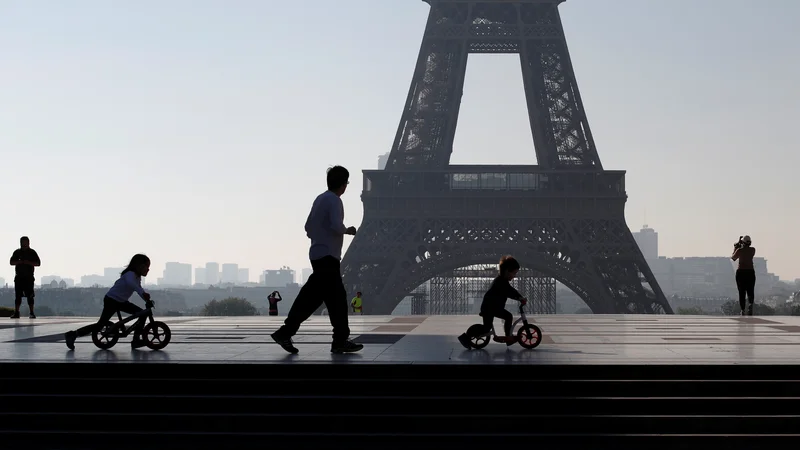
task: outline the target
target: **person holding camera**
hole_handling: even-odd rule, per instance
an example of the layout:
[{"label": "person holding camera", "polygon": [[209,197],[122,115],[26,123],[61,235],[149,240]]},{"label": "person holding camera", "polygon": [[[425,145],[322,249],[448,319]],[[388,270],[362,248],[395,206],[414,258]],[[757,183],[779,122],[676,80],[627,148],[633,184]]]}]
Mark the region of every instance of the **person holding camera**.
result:
[{"label": "person holding camera", "polygon": [[[734,251],[732,255],[732,261],[738,261],[738,267],[736,271],[735,278],[739,295],[739,300],[742,316],[748,315],[753,316],[754,294],[754,289],[756,281],[756,276],[753,262],[756,251],[752,244],[751,236],[740,236],[739,241],[734,244]],[[745,301],[747,297],[749,304]]]}]

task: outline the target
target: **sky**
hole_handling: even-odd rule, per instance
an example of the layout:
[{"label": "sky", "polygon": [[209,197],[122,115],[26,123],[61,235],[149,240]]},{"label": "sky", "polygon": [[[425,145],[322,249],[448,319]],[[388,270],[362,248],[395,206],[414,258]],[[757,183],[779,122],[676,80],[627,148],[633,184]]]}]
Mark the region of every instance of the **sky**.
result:
[{"label": "sky", "polygon": [[[0,246],[10,257],[21,235],[29,235],[43,262],[36,274],[76,278],[125,264],[135,252],[144,252],[153,259],[151,279],[171,260],[200,266],[209,261],[247,266],[254,281],[259,270],[287,265],[299,271],[308,265],[308,241],[302,228],[314,197],[325,190],[325,169],[338,163],[349,168],[353,176],[344,200],[347,226],[361,224],[361,169],[376,169],[378,156],[390,150],[410,82],[430,6],[419,0],[354,0],[289,2],[273,0],[157,0],[118,1],[0,0],[0,186],[1,192]],[[768,259],[769,270],[788,280],[800,277],[800,224],[799,149],[795,127],[800,114],[800,29],[798,0],[569,0],[560,9],[587,116],[605,169],[627,170],[627,222],[635,232],[645,222],[659,233],[661,256],[727,256],[739,235],[750,234],[759,255]],[[453,164],[533,164],[535,160],[517,55],[470,55],[453,156]],[[13,280],[12,266],[0,266],[0,277]]]}]

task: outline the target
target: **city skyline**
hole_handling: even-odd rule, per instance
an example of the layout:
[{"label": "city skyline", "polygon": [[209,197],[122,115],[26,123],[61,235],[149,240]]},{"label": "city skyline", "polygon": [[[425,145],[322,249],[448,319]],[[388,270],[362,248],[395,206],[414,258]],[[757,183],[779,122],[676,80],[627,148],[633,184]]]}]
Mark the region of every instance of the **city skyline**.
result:
[{"label": "city skyline", "polygon": [[[7,192],[19,192],[6,199],[5,208],[27,220],[9,220],[0,232],[0,242],[9,257],[24,234],[43,259],[38,275],[60,274],[71,277],[125,264],[135,252],[150,255],[155,273],[161,273],[166,262],[181,259],[197,266],[208,260],[236,261],[244,267],[308,267],[308,241],[302,228],[314,197],[325,189],[324,172],[336,163],[351,169],[350,187],[343,197],[347,225],[361,225],[362,169],[374,169],[395,135],[430,6],[421,1],[304,3],[243,1],[224,6],[211,1],[127,4],[123,9],[92,0],[78,4],[8,0],[0,17],[0,38],[7,61],[0,82],[15,89],[5,91],[0,106],[0,143],[5,167],[13,167],[0,182]],[[800,263],[793,257],[800,243],[794,224],[799,223],[800,192],[791,185],[800,157],[783,133],[758,131],[791,129],[800,104],[800,63],[785,56],[800,53],[800,32],[791,20],[800,14],[800,2],[775,0],[768,7],[741,0],[649,2],[618,0],[613,9],[603,2],[568,1],[559,7],[586,111],[604,168],[626,170],[627,224],[637,230],[647,210],[647,222],[660,232],[662,256],[726,256],[738,235],[751,234],[759,255],[768,258],[771,270],[787,281],[800,277]],[[452,159],[453,164],[535,164],[518,58],[510,55],[471,55],[469,61]],[[303,32],[291,21],[270,21],[270,17],[303,17]],[[0,276],[13,281],[13,268],[6,265]]]},{"label": "city skyline", "polygon": [[[266,268],[257,273],[259,278],[256,282],[251,279],[249,268],[238,267],[238,263],[223,263],[209,262],[196,266],[175,261],[168,261],[162,271],[151,269],[150,274],[143,279],[147,285],[177,286],[212,285],[220,285],[233,284],[237,285],[254,284],[264,284],[265,280],[270,278],[286,280],[291,283],[301,283],[307,278],[306,271],[310,272],[310,268],[304,268],[297,270],[282,265],[279,269]],[[73,278],[58,274],[36,274],[36,285],[48,284],[53,280],[57,281],[66,280],[67,287],[77,286],[84,287],[96,285],[109,286],[118,279],[123,267],[104,267],[101,275],[97,273],[83,274]],[[220,268],[215,279],[210,279],[207,274],[208,267],[214,265]],[[235,277],[231,272],[226,276],[224,271],[226,267],[230,271],[235,270]],[[5,277],[0,277],[0,286],[6,283]],[[13,283],[13,274],[10,279]]]},{"label": "city skyline", "polygon": [[[169,264],[190,265],[192,284],[172,284],[177,286],[208,285],[231,283],[260,283],[260,281],[253,281],[250,275],[249,268],[238,267],[238,263],[220,263],[213,261],[201,263],[185,263],[178,261],[166,261],[159,270],[158,264],[152,264],[150,275],[144,279],[150,285],[169,285],[159,282]],[[669,256],[661,254],[659,250],[659,232],[647,224],[643,224],[640,229],[630,227],[635,239],[647,261],[652,264],[654,258],[717,258],[730,256],[725,254],[709,255],[675,255]],[[123,267],[119,267],[103,267],[103,276],[96,273],[65,276],[51,273],[42,274],[41,267],[37,268],[37,284],[42,284],[41,278],[71,279],[76,286],[92,285],[77,281],[89,277],[98,277],[103,279],[106,284],[108,279],[116,280]],[[206,272],[211,264],[218,267],[218,274],[221,278],[223,266],[234,266],[238,269],[236,281],[219,279],[213,282],[207,278]],[[295,269],[282,264],[279,269],[264,268],[257,272],[262,279],[265,271],[272,271],[284,269],[291,270],[294,274],[294,283],[303,284],[311,272],[311,267],[302,267]],[[13,266],[9,266],[9,274],[4,274],[0,270],[0,279],[13,280]],[[800,277],[787,278],[780,277],[782,281],[793,282]],[[248,271],[246,281],[241,278],[241,271]],[[759,254],[757,258],[769,261],[769,256]],[[770,273],[775,273],[770,266]],[[730,270],[734,270],[733,262]]]}]

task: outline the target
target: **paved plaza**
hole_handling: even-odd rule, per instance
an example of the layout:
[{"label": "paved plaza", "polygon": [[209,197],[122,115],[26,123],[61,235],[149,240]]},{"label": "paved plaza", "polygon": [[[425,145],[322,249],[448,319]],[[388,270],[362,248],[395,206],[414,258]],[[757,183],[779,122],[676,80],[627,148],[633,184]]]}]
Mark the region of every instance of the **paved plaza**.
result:
[{"label": "paved plaza", "polygon": [[470,325],[478,322],[478,316],[350,316],[352,338],[366,346],[362,352],[349,355],[333,355],[329,352],[331,327],[326,316],[315,316],[302,326],[295,340],[299,355],[288,355],[268,336],[281,325],[284,317],[161,317],[172,328],[172,341],[164,351],[131,350],[129,335],[108,351],[98,350],[87,336],[78,340],[75,351],[69,351],[64,344],[63,332],[93,322],[97,319],[68,317],[5,320],[0,325],[0,362],[121,362],[272,363],[333,362],[337,363],[518,364],[797,364],[800,360],[800,317],[722,317],[667,315],[553,315],[531,317],[542,329],[544,338],[540,346],[533,350],[491,342],[484,350],[465,350],[455,338]]}]

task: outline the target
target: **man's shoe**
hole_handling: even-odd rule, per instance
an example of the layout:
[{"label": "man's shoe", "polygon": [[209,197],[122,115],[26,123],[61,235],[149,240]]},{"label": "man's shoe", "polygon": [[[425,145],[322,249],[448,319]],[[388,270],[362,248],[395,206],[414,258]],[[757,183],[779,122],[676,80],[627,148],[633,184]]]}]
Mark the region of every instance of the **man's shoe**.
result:
[{"label": "man's shoe", "polygon": [[136,349],[141,348],[146,346],[146,341],[143,339],[138,339],[134,338],[131,343],[131,347],[132,349]]},{"label": "man's shoe", "polygon": [[65,332],[65,337],[66,345],[70,350],[74,350],[74,344],[77,337],[77,335],[75,331],[70,331],[66,333]]},{"label": "man's shoe", "polygon": [[16,312],[15,312],[9,317],[12,319],[19,319],[20,317],[20,315],[18,311]]},{"label": "man's shoe", "polygon": [[277,332],[271,334],[271,338],[278,344],[286,351],[291,354],[296,354],[300,351],[296,347],[295,348],[291,339],[285,339],[280,336]]},{"label": "man's shoe", "polygon": [[339,354],[344,353],[352,353],[357,352],[363,349],[363,344],[358,344],[350,340],[346,340],[339,342],[333,342],[331,349],[331,353],[335,353]]},{"label": "man's shoe", "polygon": [[36,316],[32,311],[29,315],[29,319],[36,319]]}]

